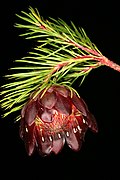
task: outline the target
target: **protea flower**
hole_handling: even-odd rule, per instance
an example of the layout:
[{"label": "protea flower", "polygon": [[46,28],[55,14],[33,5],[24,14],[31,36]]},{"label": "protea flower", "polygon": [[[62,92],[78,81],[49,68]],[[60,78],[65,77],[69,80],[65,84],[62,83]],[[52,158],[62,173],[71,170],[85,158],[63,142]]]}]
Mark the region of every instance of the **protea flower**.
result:
[{"label": "protea flower", "polygon": [[52,85],[51,87],[39,93],[35,99],[31,97],[27,104],[23,108],[21,113],[20,136],[24,141],[26,149],[30,156],[36,148],[40,154],[44,155],[48,155],[52,152],[58,154],[61,150],[65,143],[66,142],[70,148],[76,151],[80,150],[85,134],[88,128],[96,132],[98,131],[96,122],[93,116],[89,111],[87,106],[81,97],[79,97],[72,89],[72,91],[67,88],[63,86],[57,85]]},{"label": "protea flower", "polygon": [[27,31],[21,35],[28,39],[33,39],[37,46],[34,47],[32,52],[31,52],[25,57],[15,60],[15,63],[19,63],[14,67],[10,68],[10,73],[4,77],[9,81],[2,86],[2,100],[0,100],[1,106],[4,109],[3,118],[14,112],[19,111],[16,121],[20,120],[20,137],[24,140],[26,149],[29,155],[30,155],[37,149],[40,154],[45,155],[51,154],[52,152],[56,154],[59,153],[66,142],[70,148],[76,151],[80,150],[86,132],[89,127],[93,132],[98,132],[96,120],[90,112],[86,104],[83,100],[72,87],[73,83],[75,83],[76,79],[80,78],[80,84],[81,86],[86,76],[94,69],[105,65],[119,72],[120,72],[120,66],[103,55],[97,47],[90,39],[85,32],[83,28],[77,28],[72,21],[69,25],[61,19],[55,19],[51,18],[47,20],[40,16],[39,12],[30,7],[29,9],[29,13],[22,11],[21,15],[17,15],[21,20],[25,20],[23,24],[16,23],[15,26],[19,28],[23,28]]}]

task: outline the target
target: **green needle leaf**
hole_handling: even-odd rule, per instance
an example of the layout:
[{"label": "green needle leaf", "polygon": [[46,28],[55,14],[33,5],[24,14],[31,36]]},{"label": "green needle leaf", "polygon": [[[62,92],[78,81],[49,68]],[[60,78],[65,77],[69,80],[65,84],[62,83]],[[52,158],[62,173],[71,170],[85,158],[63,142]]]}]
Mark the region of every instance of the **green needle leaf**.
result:
[{"label": "green needle leaf", "polygon": [[[77,28],[72,21],[69,25],[60,18],[57,19],[49,18],[49,20],[44,20],[40,15],[37,9],[30,8],[28,13],[21,10],[21,15],[16,14],[20,20],[24,22],[23,24],[16,23],[14,27],[25,29],[25,33],[19,35],[27,39],[34,39],[36,42],[36,47],[34,47],[33,51],[28,53],[29,55],[20,59],[15,60],[14,67],[11,67],[8,75],[5,75],[5,82],[7,83],[2,86],[1,91],[2,100],[0,100],[1,106],[5,112],[4,113],[4,117],[8,115],[13,112],[20,111],[25,102],[26,102],[31,94],[33,94],[33,99],[41,91],[45,88],[49,87],[53,84],[63,84],[71,89],[72,84],[77,78],[82,77],[80,84],[82,84],[86,76],[93,69],[102,65],[96,60],[102,56],[101,52],[97,48],[91,41],[86,34],[83,28]],[[20,116],[16,119],[19,120]]]}]

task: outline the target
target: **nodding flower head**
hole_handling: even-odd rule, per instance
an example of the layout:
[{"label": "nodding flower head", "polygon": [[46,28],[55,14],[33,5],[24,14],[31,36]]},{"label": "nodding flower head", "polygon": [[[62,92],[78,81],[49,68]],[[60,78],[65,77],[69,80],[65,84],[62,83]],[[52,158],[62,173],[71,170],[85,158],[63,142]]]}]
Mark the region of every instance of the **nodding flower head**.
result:
[{"label": "nodding flower head", "polygon": [[27,153],[31,155],[36,148],[41,155],[48,155],[52,153],[58,154],[63,147],[66,142],[71,149],[76,151],[80,150],[86,132],[89,127],[93,132],[97,132],[98,130],[96,121],[93,115],[90,113],[86,104],[81,97],[78,97],[74,90],[69,89],[64,86],[58,85],[52,85],[51,87],[42,91],[34,98],[31,97],[27,103],[24,106],[21,112],[20,131],[20,136],[24,141]]}]

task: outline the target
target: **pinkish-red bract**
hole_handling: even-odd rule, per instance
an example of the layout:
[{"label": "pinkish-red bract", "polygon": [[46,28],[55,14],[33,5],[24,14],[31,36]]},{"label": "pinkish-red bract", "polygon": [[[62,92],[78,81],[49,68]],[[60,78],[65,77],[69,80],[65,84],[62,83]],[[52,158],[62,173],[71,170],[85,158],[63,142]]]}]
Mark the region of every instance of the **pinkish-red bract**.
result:
[{"label": "pinkish-red bract", "polygon": [[57,85],[53,85],[45,91],[40,92],[35,98],[31,98],[23,108],[21,112],[20,132],[20,136],[24,141],[27,153],[30,155],[37,149],[41,155],[48,155],[52,153],[58,154],[61,150],[66,142],[71,149],[76,151],[80,150],[85,134],[88,128],[95,132],[99,131],[98,130],[96,121],[93,115],[90,113],[86,104],[81,97],[78,97],[74,90],[72,92],[67,88],[63,86]]}]

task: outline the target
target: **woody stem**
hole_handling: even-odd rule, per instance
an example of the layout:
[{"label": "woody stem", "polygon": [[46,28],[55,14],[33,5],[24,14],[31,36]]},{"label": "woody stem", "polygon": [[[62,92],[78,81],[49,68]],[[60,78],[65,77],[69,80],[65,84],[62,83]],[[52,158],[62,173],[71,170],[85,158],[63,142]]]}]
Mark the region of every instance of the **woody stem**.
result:
[{"label": "woody stem", "polygon": [[98,54],[100,53],[95,50],[91,49],[90,49],[80,45],[75,42],[72,42],[72,44],[73,44],[80,49],[82,49],[82,50],[92,54],[95,55],[95,60],[97,60],[102,64],[100,65],[105,65],[119,72],[120,72],[120,65],[117,64],[110,60],[106,57],[100,54]]},{"label": "woody stem", "polygon": [[101,61],[101,64],[105,65],[119,72],[120,72],[120,65],[117,64],[110,60],[104,56],[102,56],[102,57],[97,59],[100,63]]}]

